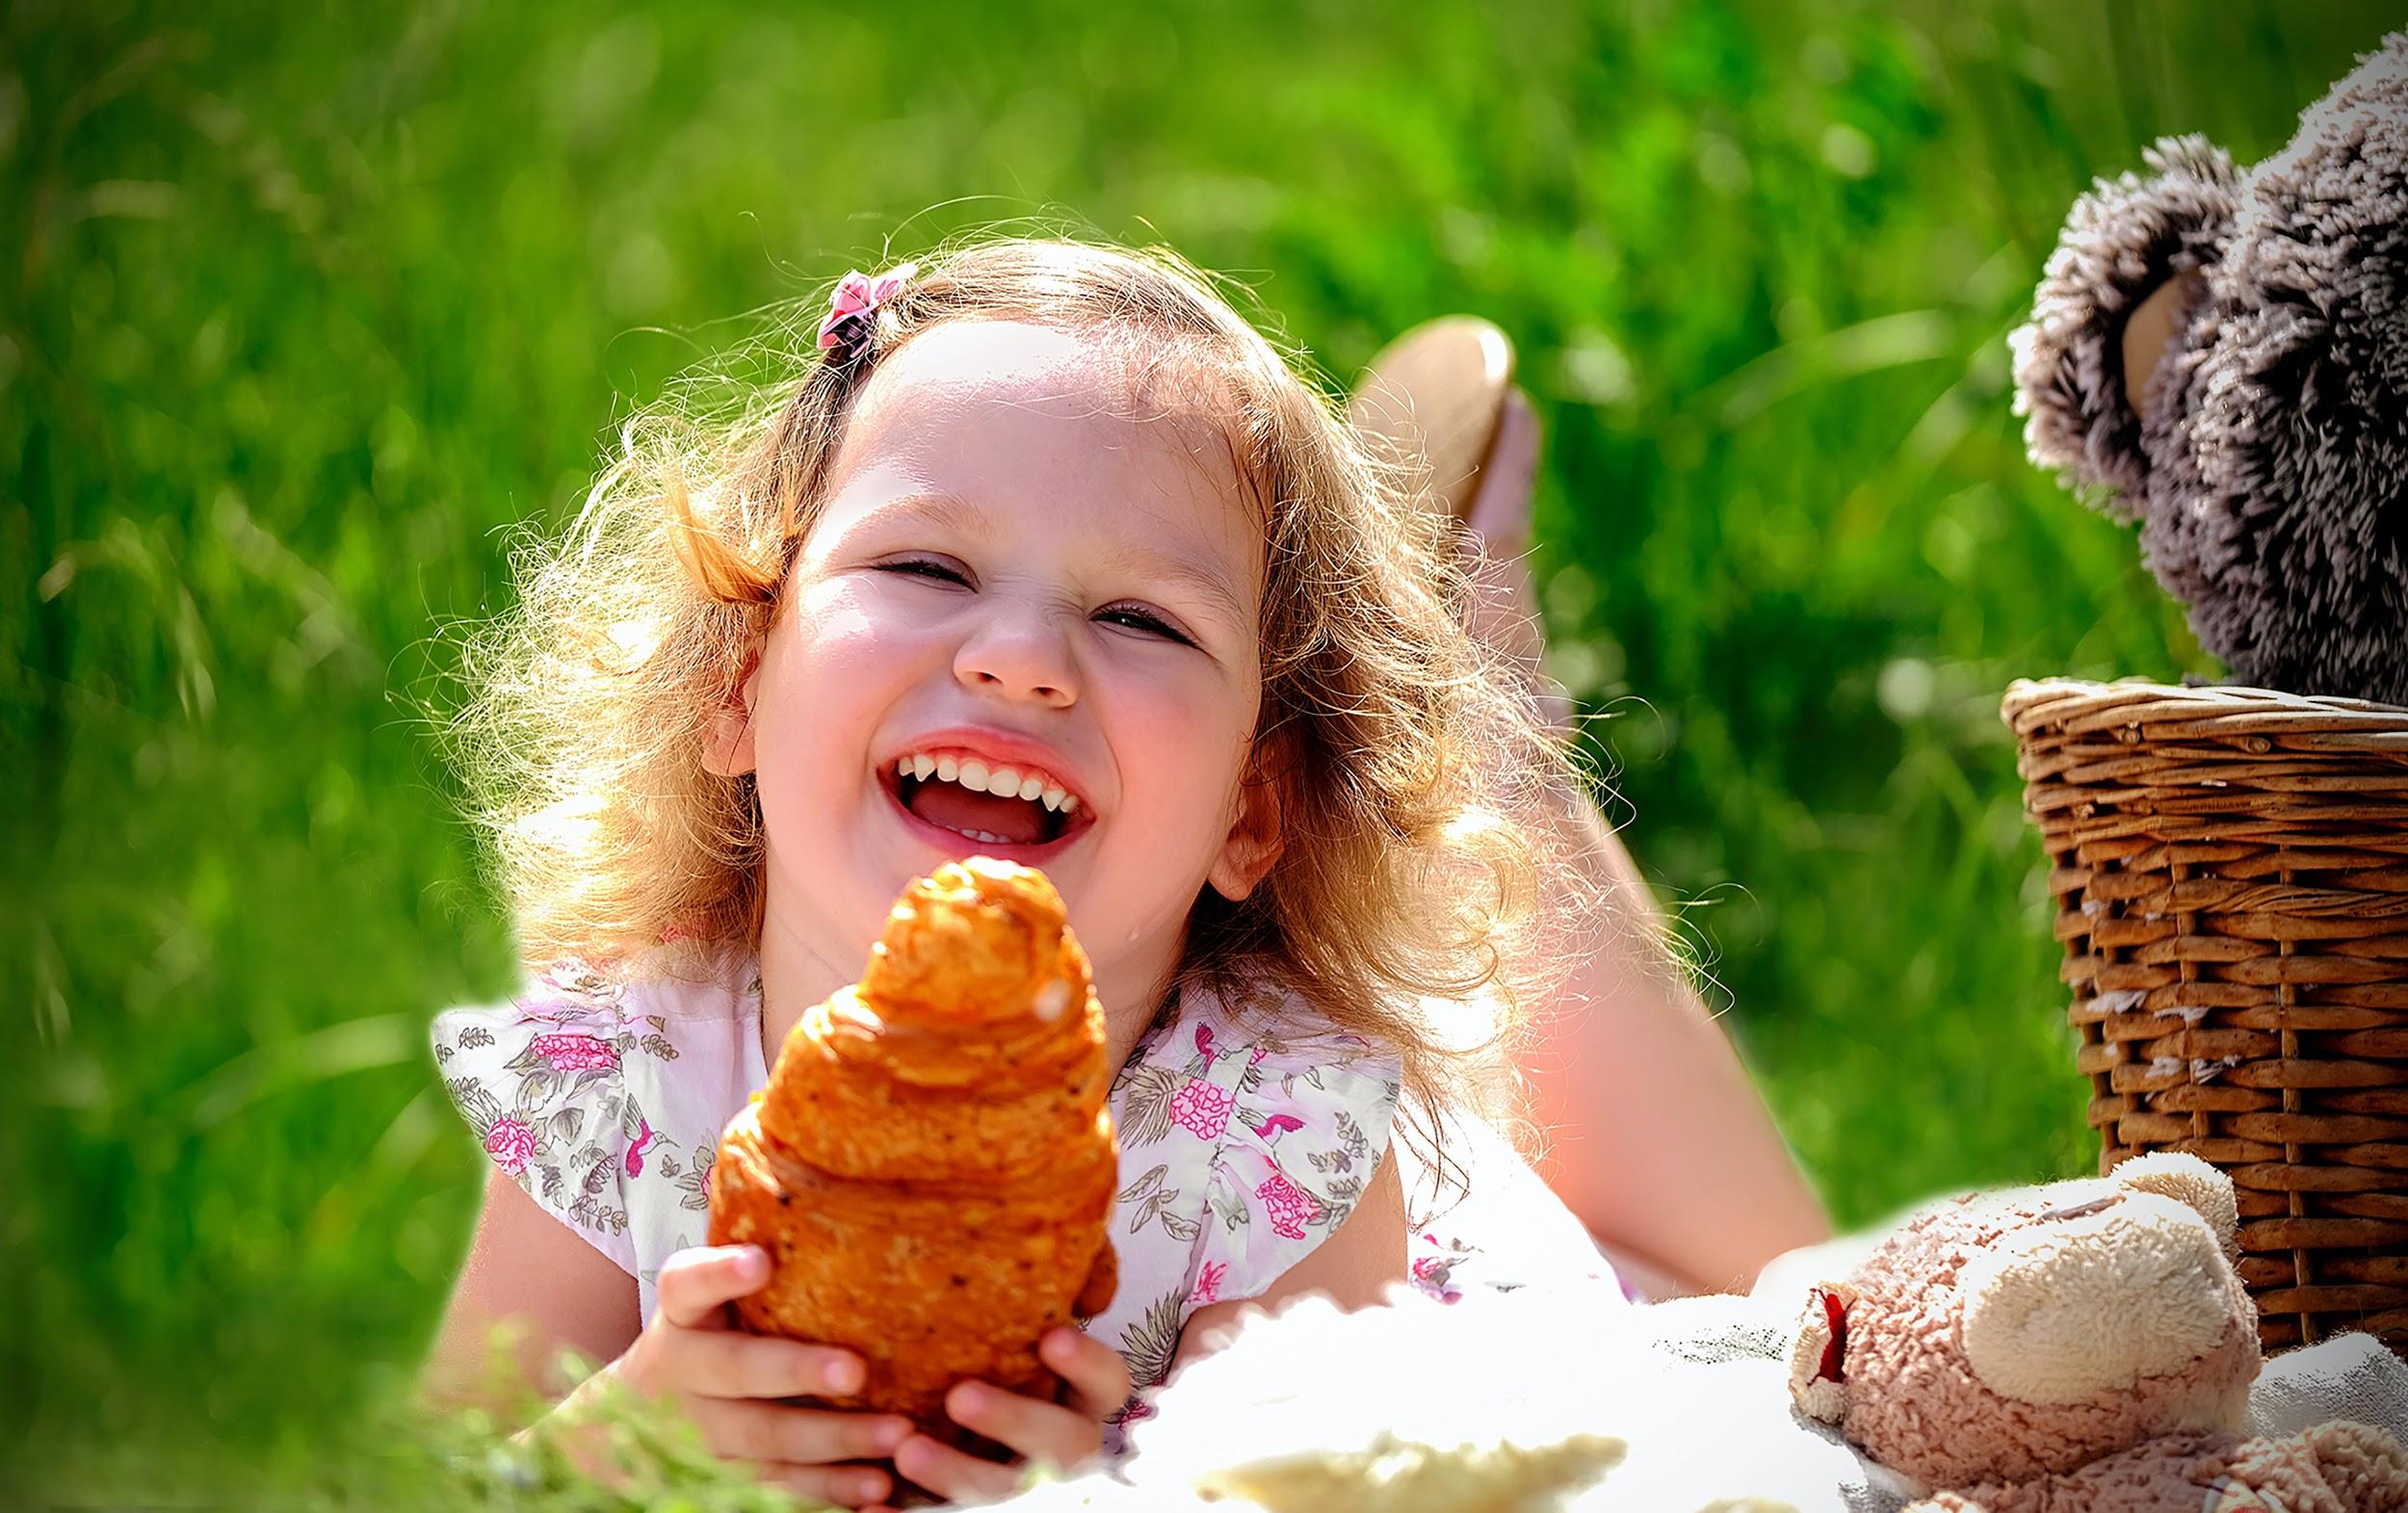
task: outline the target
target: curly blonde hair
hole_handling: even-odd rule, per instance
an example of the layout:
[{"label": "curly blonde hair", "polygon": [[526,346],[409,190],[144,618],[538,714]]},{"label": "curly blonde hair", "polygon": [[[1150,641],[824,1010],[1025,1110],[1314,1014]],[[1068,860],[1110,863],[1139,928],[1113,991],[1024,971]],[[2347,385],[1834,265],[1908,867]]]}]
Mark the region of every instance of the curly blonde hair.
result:
[{"label": "curly blonde hair", "polygon": [[[1578,887],[1536,818],[1544,785],[1572,777],[1567,751],[1546,732],[1523,679],[1470,637],[1458,528],[1396,483],[1402,471],[1370,453],[1330,404],[1200,273],[1173,254],[1057,240],[988,238],[944,251],[875,313],[866,345],[848,358],[807,357],[710,424],[660,407],[636,418],[568,530],[520,555],[518,605],[476,643],[462,761],[531,963],[575,956],[632,969],[667,939],[753,949],[759,929],[764,827],[751,777],[714,776],[703,762],[708,713],[723,706],[763,640],[796,548],[813,527],[849,409],[877,367],[919,333],[949,321],[1019,320],[1098,336],[1151,375],[1182,375],[1206,395],[1268,538],[1255,781],[1275,783],[1285,848],[1248,898],[1234,903],[1208,890],[1195,907],[1179,978],[1235,985],[1266,964],[1338,1028],[1397,1046],[1408,1089],[1428,1097],[1465,1096],[1479,1045],[1495,1049],[1538,973],[1530,946],[1541,895]],[[1440,1025],[1437,1004],[1479,1004],[1477,1033]]]}]

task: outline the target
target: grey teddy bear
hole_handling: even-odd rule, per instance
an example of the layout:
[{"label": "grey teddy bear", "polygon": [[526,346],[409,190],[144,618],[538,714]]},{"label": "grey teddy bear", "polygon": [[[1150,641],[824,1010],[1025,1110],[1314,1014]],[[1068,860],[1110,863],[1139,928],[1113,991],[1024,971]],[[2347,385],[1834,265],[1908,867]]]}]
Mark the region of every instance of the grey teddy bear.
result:
[{"label": "grey teddy bear", "polygon": [[2059,470],[2119,521],[2138,521],[2145,561],[2164,587],[2187,606],[2194,634],[2242,680],[2282,691],[2408,704],[2408,33],[2394,34],[2306,113],[2284,151],[2246,172],[2201,137],[2164,138],[2142,155],[2152,173],[2101,181],[2074,206],[2036,297],[2032,321],[2013,336],[2017,398],[2033,461]]}]

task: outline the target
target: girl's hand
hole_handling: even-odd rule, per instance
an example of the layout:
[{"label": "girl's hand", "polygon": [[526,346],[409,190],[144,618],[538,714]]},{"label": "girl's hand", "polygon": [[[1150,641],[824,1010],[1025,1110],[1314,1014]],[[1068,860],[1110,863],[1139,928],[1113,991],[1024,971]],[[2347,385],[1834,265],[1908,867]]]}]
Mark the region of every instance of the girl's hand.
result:
[{"label": "girl's hand", "polygon": [[[1064,1327],[1052,1330],[1039,1343],[1039,1359],[1070,1387],[1067,1404],[1016,1396],[981,1381],[959,1382],[946,1396],[947,1413],[956,1423],[1017,1452],[1024,1462],[1036,1462],[1058,1471],[1073,1472],[1095,1460],[1101,1453],[1103,1420],[1125,1405],[1132,1388],[1127,1370],[1118,1353],[1076,1330]],[[952,1500],[983,1500],[1008,1496],[1021,1485],[1024,1468],[977,1459],[925,1435],[914,1434],[894,1452],[894,1463],[900,1474],[926,1490]]]},{"label": "girl's hand", "polygon": [[901,1416],[791,1407],[776,1399],[804,1396],[838,1396],[860,1390],[866,1370],[860,1357],[847,1350],[746,1334],[732,1328],[726,1304],[762,1287],[771,1273],[767,1254],[755,1245],[687,1249],[669,1258],[659,1272],[656,1315],[632,1345],[597,1376],[624,1383],[649,1397],[675,1397],[716,1455],[750,1466],[761,1478],[786,1487],[804,1499],[859,1507],[893,1496],[892,1478],[880,1469],[839,1462],[891,1456],[911,1433],[911,1422]]}]

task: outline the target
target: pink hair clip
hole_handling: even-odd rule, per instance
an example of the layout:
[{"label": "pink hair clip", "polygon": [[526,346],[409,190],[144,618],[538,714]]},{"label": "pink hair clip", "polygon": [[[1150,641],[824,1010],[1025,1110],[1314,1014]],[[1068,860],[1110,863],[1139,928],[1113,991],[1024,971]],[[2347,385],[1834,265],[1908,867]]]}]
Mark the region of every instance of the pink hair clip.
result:
[{"label": "pink hair clip", "polygon": [[917,272],[917,263],[904,263],[873,277],[850,270],[840,281],[831,299],[830,310],[820,326],[817,345],[823,350],[841,350],[840,355],[850,359],[868,341],[874,312],[901,292],[907,280]]}]

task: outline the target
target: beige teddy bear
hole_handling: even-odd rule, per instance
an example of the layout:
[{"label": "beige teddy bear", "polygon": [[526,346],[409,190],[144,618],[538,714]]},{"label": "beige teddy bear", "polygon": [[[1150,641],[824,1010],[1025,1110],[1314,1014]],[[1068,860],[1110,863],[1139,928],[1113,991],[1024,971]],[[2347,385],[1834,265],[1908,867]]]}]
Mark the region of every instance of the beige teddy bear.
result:
[{"label": "beige teddy bear", "polygon": [[2408,1513],[2408,1457],[2388,1435],[2357,1423],[2332,1422],[2282,1439],[2246,1439],[2238,1434],[2261,1362],[2253,1306],[2232,1265],[2238,1211],[2230,1179],[2192,1156],[2159,1152],[2122,1164],[2111,1177],[1972,1196],[1924,1212],[1884,1241],[1847,1282],[1813,1289],[1791,1355],[1791,1394],[1803,1414],[1835,1426],[1857,1449],[1933,1496],[1917,1508],[2005,1513]]}]

